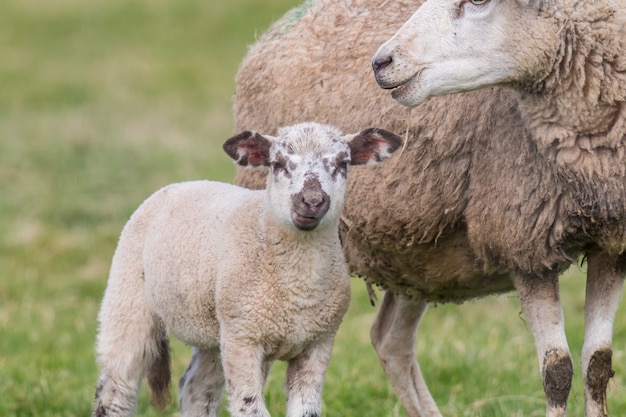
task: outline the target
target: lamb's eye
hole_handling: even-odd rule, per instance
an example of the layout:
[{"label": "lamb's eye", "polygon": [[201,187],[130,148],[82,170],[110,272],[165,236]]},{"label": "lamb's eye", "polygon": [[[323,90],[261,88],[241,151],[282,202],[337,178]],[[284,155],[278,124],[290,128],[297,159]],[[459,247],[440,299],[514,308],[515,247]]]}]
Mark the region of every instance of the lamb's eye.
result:
[{"label": "lamb's eye", "polygon": [[340,163],[339,161],[335,169],[335,173],[342,172],[344,173],[347,172],[348,166],[348,161],[341,161]]},{"label": "lamb's eye", "polygon": [[469,2],[473,4],[478,6],[483,5],[489,2],[491,0],[469,0]]},{"label": "lamb's eye", "polygon": [[272,169],[275,171],[283,170],[285,169],[285,165],[282,162],[276,161],[272,163]]}]

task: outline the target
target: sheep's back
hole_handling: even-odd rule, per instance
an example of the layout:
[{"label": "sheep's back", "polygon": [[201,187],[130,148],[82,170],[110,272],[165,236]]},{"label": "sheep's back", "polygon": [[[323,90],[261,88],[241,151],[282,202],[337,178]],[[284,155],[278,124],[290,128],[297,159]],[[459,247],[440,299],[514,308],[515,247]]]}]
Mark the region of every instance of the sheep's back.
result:
[{"label": "sheep's back", "polygon": [[[234,109],[237,129],[269,129],[307,119],[336,125],[346,133],[376,126],[407,135],[407,147],[376,167],[352,167],[348,175],[348,195],[341,225],[343,248],[352,271],[388,288],[436,301],[454,301],[512,289],[508,276],[512,270],[542,275],[556,266],[570,263],[581,251],[597,245],[616,253],[624,250],[625,189],[623,176],[592,179],[565,175],[539,145],[522,111],[520,92],[498,87],[430,99],[410,111],[394,102],[388,92],[377,87],[371,68],[371,56],[406,20],[419,4],[405,0],[383,1],[378,5],[366,0],[319,0],[307,3],[275,24],[250,50],[237,75],[237,91]],[[237,183],[251,187],[261,186],[264,171],[238,171]]]},{"label": "sheep's back", "polygon": [[[345,132],[355,132],[368,127],[382,127],[402,135],[408,130],[406,148],[377,167],[351,167],[348,177],[348,195],[341,228],[344,251],[353,272],[366,276],[385,287],[398,289],[409,288],[430,299],[458,301],[488,293],[507,291],[512,287],[505,273],[485,278],[485,267],[469,243],[464,216],[469,200],[470,169],[474,160],[488,144],[485,139],[494,128],[493,117],[510,121],[514,127],[519,125],[515,93],[497,88],[432,99],[411,111],[395,103],[387,92],[377,87],[369,61],[377,48],[401,26],[418,4],[403,0],[387,2],[319,0],[305,3],[297,13],[289,14],[275,25],[251,48],[238,73],[235,112],[236,129],[271,130],[278,126],[304,120],[311,120],[336,125]],[[239,170],[237,184],[255,188],[262,187],[265,174],[263,170]],[[455,242],[453,247],[443,250],[432,248],[448,241]],[[510,132],[512,141],[521,133]]]}]

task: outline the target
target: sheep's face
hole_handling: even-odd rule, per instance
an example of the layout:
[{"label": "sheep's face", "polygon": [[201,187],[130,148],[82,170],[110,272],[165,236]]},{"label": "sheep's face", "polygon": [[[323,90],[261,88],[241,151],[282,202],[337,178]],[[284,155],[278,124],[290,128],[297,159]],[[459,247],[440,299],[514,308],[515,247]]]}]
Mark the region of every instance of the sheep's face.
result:
[{"label": "sheep's face", "polygon": [[551,14],[545,11],[551,6],[544,0],[427,0],[415,13],[374,55],[372,62],[377,82],[383,88],[392,89],[392,97],[402,105],[412,107],[420,104],[429,97],[473,90],[492,85],[511,85],[536,83],[549,72],[559,44],[559,30],[563,24]]},{"label": "sheep's face", "polygon": [[304,123],[280,129],[278,137],[258,134],[254,132],[245,132],[230,139],[224,145],[225,151],[239,164],[245,166],[267,165],[270,169],[267,181],[268,200],[270,211],[278,223],[286,227],[294,227],[301,231],[309,231],[329,225],[336,225],[344,205],[348,165],[377,163],[389,157],[401,143],[401,139],[393,133],[376,129],[368,129],[356,135],[342,135],[335,127],[314,123]]}]

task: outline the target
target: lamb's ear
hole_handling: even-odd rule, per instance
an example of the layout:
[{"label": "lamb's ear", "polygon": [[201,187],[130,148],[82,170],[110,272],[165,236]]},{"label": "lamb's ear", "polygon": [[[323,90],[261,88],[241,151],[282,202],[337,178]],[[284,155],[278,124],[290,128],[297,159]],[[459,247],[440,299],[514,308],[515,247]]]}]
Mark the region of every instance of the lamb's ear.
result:
[{"label": "lamb's ear", "polygon": [[351,150],[351,165],[376,164],[388,158],[396,150],[402,145],[402,138],[394,133],[382,129],[374,128],[368,128],[357,134],[347,135],[343,136],[344,141],[348,144]]},{"label": "lamb's ear", "polygon": [[223,146],[224,151],[239,165],[244,166],[255,166],[269,165],[269,151],[274,139],[272,136],[264,136],[252,131],[245,131],[227,140]]}]

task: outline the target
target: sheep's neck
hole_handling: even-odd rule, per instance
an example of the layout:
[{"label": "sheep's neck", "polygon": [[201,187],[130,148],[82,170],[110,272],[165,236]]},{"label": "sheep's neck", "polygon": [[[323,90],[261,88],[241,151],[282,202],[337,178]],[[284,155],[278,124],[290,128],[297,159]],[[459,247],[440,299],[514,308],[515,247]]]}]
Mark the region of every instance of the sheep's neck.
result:
[{"label": "sheep's neck", "polygon": [[626,176],[626,165],[624,161],[626,157],[626,103],[611,106],[599,105],[595,108],[585,107],[583,101],[577,106],[567,106],[560,96],[552,101],[548,99],[539,102],[535,99],[523,99],[519,108],[527,122],[529,132],[534,139],[539,150],[550,161],[565,169],[579,171],[587,178],[597,176],[605,178]]},{"label": "sheep's neck", "polygon": [[[531,87],[522,87],[522,97],[520,109],[532,136],[536,139],[538,148],[551,160],[564,167],[581,171],[587,177],[597,175],[604,177],[624,176],[626,169],[624,165],[626,142],[626,63],[625,54],[615,52],[621,50],[620,39],[622,28],[613,21],[600,30],[590,26],[603,24],[588,19],[584,22],[569,19],[563,22],[562,43],[556,56],[550,72],[538,83]],[[591,38],[590,33],[597,36]]]}]

